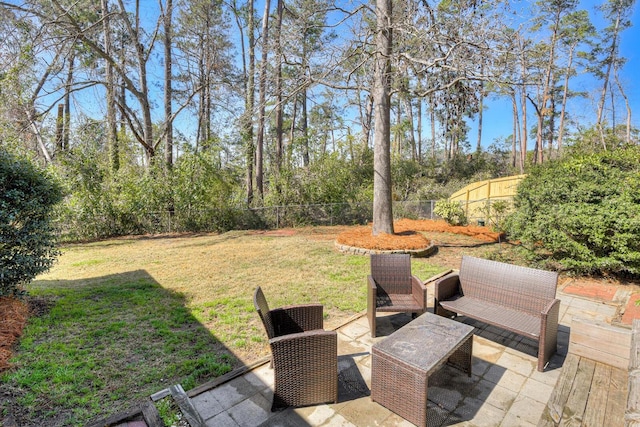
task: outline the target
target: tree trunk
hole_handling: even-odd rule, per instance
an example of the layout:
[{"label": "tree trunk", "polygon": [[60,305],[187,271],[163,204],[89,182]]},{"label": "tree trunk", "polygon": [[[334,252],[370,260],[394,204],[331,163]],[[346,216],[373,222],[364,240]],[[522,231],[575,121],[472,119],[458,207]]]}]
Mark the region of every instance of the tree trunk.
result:
[{"label": "tree trunk", "polygon": [[[113,66],[110,61],[105,61],[105,81],[107,116],[107,142],[109,149],[110,167],[112,172],[117,172],[120,166],[119,161],[119,145],[117,128],[116,107],[115,79],[113,70]],[[104,41],[104,49],[107,56],[112,56],[112,50],[110,20],[110,12],[108,6],[108,0],[102,0],[103,27]]]},{"label": "tree trunk", "polygon": [[553,158],[551,157],[553,150],[553,144],[555,129],[555,90],[551,90],[550,105],[548,111],[549,121],[548,132],[549,132],[547,144],[548,144],[548,158]]},{"label": "tree trunk", "polygon": [[302,151],[303,165],[305,168],[309,166],[310,160],[310,153],[308,131],[308,124],[307,101],[307,89],[305,85],[301,92],[301,115],[302,147]]},{"label": "tree trunk", "polygon": [[266,113],[266,77],[269,42],[268,38],[269,24],[269,18],[270,0],[265,0],[262,27],[262,32],[261,61],[259,75],[259,100],[258,125],[256,145],[256,185],[259,197],[262,201],[264,194],[263,174],[264,160],[264,140]]},{"label": "tree trunk", "polygon": [[[247,205],[251,206],[254,197],[253,176],[255,161],[255,150],[254,141],[253,122],[255,78],[255,53],[254,12],[254,0],[248,0],[248,55],[249,59],[248,70],[244,61],[245,56],[243,51],[243,64],[245,79],[245,110],[243,118],[243,136],[245,145],[245,149],[247,198]],[[240,31],[243,27],[239,24]],[[244,50],[244,42],[242,45]]]},{"label": "tree trunk", "polygon": [[293,101],[291,117],[290,133],[289,138],[289,143],[286,152],[287,152],[286,159],[288,166],[292,160],[293,156],[293,149],[295,145],[294,143],[295,139],[295,123],[296,125],[298,106],[297,95],[293,95]]},{"label": "tree trunk", "polygon": [[376,0],[376,42],[375,65],[373,91],[374,111],[374,184],[373,207],[373,235],[375,236],[381,233],[393,234],[392,192],[390,157],[390,58],[392,51],[392,34],[391,15],[392,7],[391,0]]},{"label": "tree trunk", "polygon": [[433,107],[433,103],[431,103],[430,113],[431,135],[431,155],[432,159],[436,159],[436,125],[435,110]]},{"label": "tree trunk", "polygon": [[619,79],[618,71],[616,66],[614,69],[614,77],[619,90],[624,100],[627,113],[626,119],[626,123],[625,142],[629,145],[631,142],[631,121],[632,113],[629,101],[627,96],[623,89],[623,87]]},{"label": "tree trunk", "polygon": [[71,121],[71,115],[70,111],[71,101],[71,87],[73,83],[73,79],[75,67],[75,57],[76,53],[75,49],[72,49],[69,59],[69,64],[66,83],[64,101],[65,110],[64,113],[64,128],[62,142],[62,149],[65,151],[69,150],[70,129]]},{"label": "tree trunk", "polygon": [[[151,165],[155,159],[155,143],[153,137],[153,123],[149,98],[149,91],[147,73],[147,60],[143,45],[140,41],[140,21],[141,17],[140,12],[140,0],[136,0],[135,29],[133,33],[135,42],[138,67],[138,74],[140,87],[139,91],[135,93],[140,104],[143,120],[143,129],[142,140],[148,165]],[[124,4],[121,9],[125,11]]]},{"label": "tree trunk", "polygon": [[164,45],[165,65],[164,69],[165,89],[164,97],[165,129],[165,166],[166,170],[170,170],[173,165],[173,143],[172,92],[172,22],[173,0],[166,0],[164,20]]},{"label": "tree trunk", "polygon": [[[527,116],[527,90],[526,86],[521,86],[521,112],[522,122],[520,144],[520,158],[521,170],[524,170],[526,162],[528,139]],[[525,46],[523,46],[521,38],[517,40],[520,42],[521,77],[523,82],[526,82],[527,74],[525,50]]]},{"label": "tree trunk", "polygon": [[418,98],[417,111],[417,134],[418,138],[417,139],[417,159],[419,163],[422,163],[422,142],[423,138],[422,129],[422,98]]},{"label": "tree trunk", "polygon": [[617,49],[617,38],[620,21],[620,12],[618,12],[614,26],[614,36],[611,41],[610,53],[608,58],[606,71],[604,74],[604,79],[597,111],[596,127],[600,134],[603,149],[607,150],[602,124],[604,106],[608,88],[612,65],[615,60],[615,53]]},{"label": "tree trunk", "polygon": [[573,56],[576,45],[574,42],[570,47],[569,54],[567,69],[564,82],[563,89],[563,95],[560,114],[559,123],[558,135],[557,142],[557,146],[558,154],[561,155],[563,142],[565,119],[566,106],[568,98],[568,88],[571,71],[573,60]]},{"label": "tree trunk", "polygon": [[[485,94],[484,93],[484,82],[481,81],[480,84],[479,108],[478,111],[478,129],[477,140],[476,153],[480,153],[482,149],[482,144],[481,146],[482,138],[483,114],[483,103]],[[481,71],[484,75],[484,65]]]},{"label": "tree trunk", "polygon": [[[515,168],[519,162],[517,160],[517,142],[518,140],[517,135],[519,131],[519,117],[518,112],[517,101],[515,91],[512,91],[510,95],[512,103],[513,119],[512,151],[511,166]],[[520,164],[520,172],[523,173],[523,166],[524,165]]]},{"label": "tree trunk", "polygon": [[63,151],[63,144],[64,122],[64,104],[60,103],[62,104],[58,104],[58,108],[56,122],[56,136],[55,140],[56,144],[56,150],[54,151],[54,155],[61,154]]},{"label": "tree trunk", "polygon": [[282,46],[281,39],[283,12],[284,8],[283,4],[283,0],[277,0],[277,12],[276,35],[276,82],[275,86],[276,88],[275,125],[276,147],[276,167],[278,174],[282,166],[283,148],[283,111],[282,80]]},{"label": "tree trunk", "polygon": [[410,134],[409,135],[411,148],[412,150],[411,156],[412,160],[416,161],[418,157],[418,151],[416,145],[416,141],[414,124],[414,120],[413,107],[410,98],[407,96],[405,100],[406,104],[406,108],[409,124],[410,129],[409,130]]},{"label": "tree trunk", "polygon": [[[547,103],[553,95],[552,83],[553,67],[555,63],[555,51],[561,19],[561,14],[562,10],[558,5],[554,18],[554,23],[551,36],[549,55],[543,88],[542,89],[542,98],[541,105],[536,109],[538,113],[538,121],[536,141],[536,151],[537,155],[536,159],[537,163],[542,163],[544,159],[543,152],[544,147],[543,136],[544,116],[555,114],[553,110],[547,108]],[[549,140],[553,141],[553,131]]]}]

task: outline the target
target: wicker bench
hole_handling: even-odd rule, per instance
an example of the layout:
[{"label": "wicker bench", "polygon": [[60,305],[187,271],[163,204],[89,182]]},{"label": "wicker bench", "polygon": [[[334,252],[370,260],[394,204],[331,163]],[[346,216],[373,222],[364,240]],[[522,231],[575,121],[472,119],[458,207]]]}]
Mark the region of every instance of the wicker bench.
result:
[{"label": "wicker bench", "polygon": [[466,256],[463,256],[460,271],[452,273],[436,281],[434,311],[440,316],[453,317],[457,314],[466,316],[536,340],[538,344],[538,371],[542,371],[551,357],[557,351],[557,340],[560,300],[555,298],[558,278],[557,273]]}]

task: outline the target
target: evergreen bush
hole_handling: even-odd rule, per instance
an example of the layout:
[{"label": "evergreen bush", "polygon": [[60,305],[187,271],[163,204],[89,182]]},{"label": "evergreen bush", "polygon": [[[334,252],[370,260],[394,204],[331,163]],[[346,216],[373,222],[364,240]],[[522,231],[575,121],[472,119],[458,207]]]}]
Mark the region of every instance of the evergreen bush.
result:
[{"label": "evergreen bush", "polygon": [[449,224],[455,226],[466,225],[468,221],[466,216],[464,210],[459,202],[456,201],[440,200],[437,201],[434,209],[434,213],[439,216],[443,219]]},{"label": "evergreen bush", "polygon": [[506,227],[510,238],[521,241],[538,260],[545,259],[557,268],[583,274],[608,274],[640,276],[640,147],[636,147],[596,153],[576,154],[557,161],[548,162],[534,168],[520,184],[514,201],[516,210],[507,218]]},{"label": "evergreen bush", "polygon": [[17,295],[23,293],[22,286],[41,273],[49,269],[59,253],[56,247],[56,236],[51,218],[52,207],[62,199],[61,187],[50,177],[27,160],[18,158],[0,148],[0,230],[0,296]]}]

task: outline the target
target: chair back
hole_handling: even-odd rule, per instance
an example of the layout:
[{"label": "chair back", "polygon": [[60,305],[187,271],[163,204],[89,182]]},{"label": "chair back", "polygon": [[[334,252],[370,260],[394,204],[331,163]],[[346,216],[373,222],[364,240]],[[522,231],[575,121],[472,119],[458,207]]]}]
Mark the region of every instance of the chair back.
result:
[{"label": "chair back", "polygon": [[255,289],[253,301],[254,301],[254,306],[260,317],[269,339],[275,338],[274,328],[271,320],[270,311],[269,307],[262,290],[260,286]]},{"label": "chair back", "polygon": [[463,256],[460,271],[460,282],[461,292],[466,296],[495,303],[529,313],[533,315],[539,315],[555,298],[559,273],[468,256]]},{"label": "chair back", "polygon": [[387,294],[412,294],[411,263],[409,254],[370,254],[371,270],[371,275],[380,289]]}]

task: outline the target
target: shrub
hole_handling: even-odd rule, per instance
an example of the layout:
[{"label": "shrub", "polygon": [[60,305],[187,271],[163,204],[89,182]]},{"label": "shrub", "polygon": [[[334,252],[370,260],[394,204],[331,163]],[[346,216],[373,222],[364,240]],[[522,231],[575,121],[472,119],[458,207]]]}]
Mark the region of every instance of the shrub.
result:
[{"label": "shrub", "polygon": [[520,184],[514,201],[516,210],[507,220],[506,228],[510,238],[520,240],[539,259],[544,259],[560,268],[578,273],[599,274],[640,275],[640,162],[640,147],[598,153],[578,154],[561,160],[548,162],[535,168]]},{"label": "shrub", "polygon": [[459,202],[443,200],[437,201],[434,209],[434,213],[444,219],[448,224],[453,225],[466,225],[468,221],[465,214],[464,210]]},{"label": "shrub", "polygon": [[477,210],[486,217],[486,225],[491,227],[495,231],[504,232],[504,222],[511,209],[510,204],[504,200],[496,200],[492,202],[488,201],[487,202],[484,207]]},{"label": "shrub", "polygon": [[56,240],[51,217],[52,207],[62,199],[61,187],[50,177],[27,160],[20,159],[0,149],[0,209],[0,296],[21,294],[21,285],[30,281],[37,275],[48,270],[55,260],[58,254],[55,244]]}]

